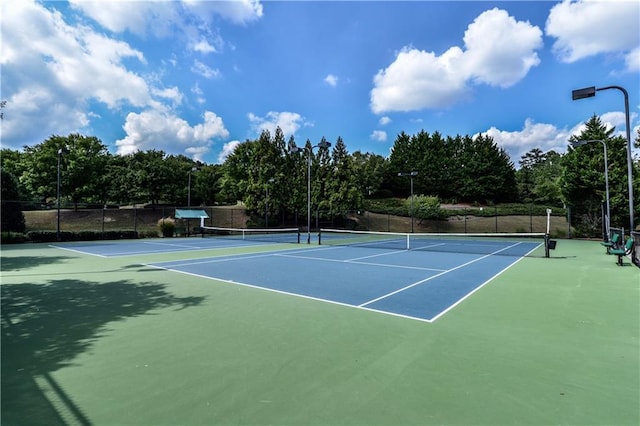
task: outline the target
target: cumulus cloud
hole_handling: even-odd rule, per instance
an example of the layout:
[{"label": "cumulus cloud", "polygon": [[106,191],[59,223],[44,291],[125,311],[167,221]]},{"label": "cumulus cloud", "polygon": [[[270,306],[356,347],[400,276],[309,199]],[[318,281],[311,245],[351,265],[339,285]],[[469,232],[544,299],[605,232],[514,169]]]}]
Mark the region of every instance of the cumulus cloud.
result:
[{"label": "cumulus cloud", "polygon": [[2,27],[3,46],[0,58],[2,69],[3,95],[12,109],[3,122],[3,141],[10,141],[14,144],[29,143],[52,134],[74,131],[84,128],[90,123],[88,111],[90,102],[99,102],[114,110],[124,104],[136,107],[148,107],[155,103],[148,83],[139,75],[128,70],[124,63],[132,60],[141,64],[145,63],[144,55],[124,42],[115,40],[94,31],[90,27],[69,25],[59,12],[50,10],[34,1],[3,2],[3,13],[13,18],[3,20]]},{"label": "cumulus cloud", "polygon": [[259,134],[264,130],[268,130],[273,135],[277,127],[280,127],[285,136],[289,136],[293,135],[303,126],[312,126],[312,124],[299,114],[292,112],[279,112],[269,111],[265,117],[260,117],[252,113],[248,113],[248,118],[255,133]]},{"label": "cumulus cloud", "polygon": [[565,0],[552,8],[548,17],[545,28],[546,34],[557,39],[553,45],[553,51],[560,61],[570,63],[592,56],[600,54],[618,54],[623,55],[628,71],[636,71],[640,69],[640,63],[638,50],[640,29],[640,4],[634,1],[600,2]]},{"label": "cumulus cloud", "polygon": [[375,140],[373,141],[383,142],[387,140],[387,134],[385,131],[379,130],[375,130],[370,134],[370,139]]},{"label": "cumulus cloud", "polygon": [[541,62],[535,50],[542,48],[542,31],[528,22],[517,21],[504,10],[494,9],[481,13],[468,28],[464,36],[466,50],[462,56],[462,66],[468,70],[474,80],[493,86],[504,87],[510,87],[525,77],[529,70]]},{"label": "cumulus cloud", "polygon": [[208,151],[215,138],[227,138],[230,134],[225,127],[222,119],[212,112],[208,111],[204,113],[202,122],[193,126],[183,119],[168,111],[151,109],[138,113],[129,113],[123,127],[127,135],[116,142],[118,154],[126,155],[140,150],[144,151],[154,149],[163,150],[169,153],[184,154],[190,154],[200,159]]},{"label": "cumulus cloud", "polygon": [[[492,127],[481,133],[492,138],[497,145],[505,149],[516,165],[520,158],[526,153],[535,148],[538,148],[545,152],[551,150],[558,152],[564,152],[568,144],[568,140],[572,135],[580,133],[580,125],[576,125],[573,129],[560,129],[551,124],[539,123],[535,123],[531,118],[525,120],[524,126],[521,130],[513,131],[507,131]],[[477,133],[474,137],[478,137]]]},{"label": "cumulus cloud", "polygon": [[333,87],[337,86],[338,81],[338,77],[332,74],[329,74],[325,77],[324,82]]},{"label": "cumulus cloud", "polygon": [[371,92],[371,110],[377,114],[392,111],[409,111],[427,108],[447,108],[469,96],[471,83],[480,83],[504,88],[512,86],[525,77],[529,70],[540,63],[536,50],[542,48],[542,31],[528,22],[517,21],[502,9],[492,9],[482,13],[468,27],[464,35],[465,49],[453,46],[440,55],[409,46],[401,49],[393,63],[378,72],[374,77],[374,87]]}]

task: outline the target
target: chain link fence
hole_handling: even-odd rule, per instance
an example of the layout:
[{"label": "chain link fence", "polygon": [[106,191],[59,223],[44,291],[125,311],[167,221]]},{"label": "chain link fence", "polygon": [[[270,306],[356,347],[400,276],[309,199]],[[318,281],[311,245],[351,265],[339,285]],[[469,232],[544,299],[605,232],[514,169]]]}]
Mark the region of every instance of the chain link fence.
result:
[{"label": "chain link fence", "polygon": [[[175,209],[194,208],[206,210],[209,218],[203,223],[208,226],[239,228],[282,227],[298,227],[303,231],[307,231],[307,211],[288,214],[276,213],[249,215],[243,205],[191,207],[159,205],[128,206],[64,205],[58,210],[57,206],[15,202],[13,208],[21,211],[24,217],[24,230],[27,234],[36,232],[45,233],[57,232],[68,233],[91,232],[98,238],[111,238],[118,233],[132,234],[136,237],[155,237],[162,236],[160,223],[168,218],[175,218]],[[532,232],[539,233],[547,231],[547,216],[539,213],[545,209],[538,206],[535,210],[524,207],[522,211],[511,211],[507,215],[497,207],[477,208],[461,208],[445,209],[446,213],[437,219],[412,218],[406,215],[355,210],[337,212],[323,211],[312,211],[311,231],[321,228],[332,228],[395,232],[449,232],[453,233],[514,232]],[[549,231],[554,238],[571,237],[572,229],[569,216],[558,210],[551,218]],[[200,226],[199,220],[176,220],[176,235],[191,235],[195,226]],[[10,223],[6,223],[5,216],[11,220],[3,208],[3,232],[15,230]],[[4,208],[9,204],[3,202]]]}]

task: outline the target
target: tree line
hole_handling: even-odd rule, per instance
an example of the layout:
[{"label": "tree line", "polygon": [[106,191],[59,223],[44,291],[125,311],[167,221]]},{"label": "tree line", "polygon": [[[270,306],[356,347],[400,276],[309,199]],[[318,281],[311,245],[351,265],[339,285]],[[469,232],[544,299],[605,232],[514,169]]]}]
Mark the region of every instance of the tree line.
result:
[{"label": "tree line", "polygon": [[[332,142],[323,138],[315,144],[309,140],[299,146],[293,135],[287,139],[279,128],[273,134],[264,130],[258,138],[240,143],[222,164],[206,164],[181,155],[168,155],[162,150],[139,151],[128,155],[113,155],[97,137],[77,134],[50,137],[41,143],[18,150],[2,149],[1,158],[3,201],[15,199],[46,204],[56,203],[59,168],[61,202],[64,206],[165,204],[187,206],[243,203],[248,211],[256,216],[306,214],[308,186],[310,182],[312,210],[336,213],[363,208],[366,198],[408,197],[410,193],[410,172],[414,194],[436,197],[445,204],[458,202],[488,204],[514,202],[544,204],[550,206],[572,206],[576,224],[597,228],[604,196],[604,160],[601,144],[591,144],[575,149],[569,147],[566,154],[534,149],[522,156],[517,169],[506,152],[489,136],[450,136],[422,131],[413,135],[399,133],[388,157],[361,151],[350,153],[341,136]],[[617,136],[594,115],[587,123],[582,134],[569,140],[603,140],[607,143],[612,223],[628,223],[626,180],[626,139]],[[635,172],[635,188],[640,179]]]}]

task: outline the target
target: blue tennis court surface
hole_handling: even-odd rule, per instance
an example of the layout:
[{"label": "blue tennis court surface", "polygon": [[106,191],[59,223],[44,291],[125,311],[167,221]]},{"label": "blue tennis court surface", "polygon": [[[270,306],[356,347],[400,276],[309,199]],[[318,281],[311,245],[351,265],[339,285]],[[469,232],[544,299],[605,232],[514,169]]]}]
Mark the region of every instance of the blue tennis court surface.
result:
[{"label": "blue tennis court surface", "polygon": [[373,249],[359,247],[319,246],[276,252],[154,263],[147,265],[153,267],[297,296],[429,322],[434,321],[503,271],[541,244],[531,242],[519,243],[520,255],[500,255],[504,248],[496,249],[494,253],[480,254]]}]

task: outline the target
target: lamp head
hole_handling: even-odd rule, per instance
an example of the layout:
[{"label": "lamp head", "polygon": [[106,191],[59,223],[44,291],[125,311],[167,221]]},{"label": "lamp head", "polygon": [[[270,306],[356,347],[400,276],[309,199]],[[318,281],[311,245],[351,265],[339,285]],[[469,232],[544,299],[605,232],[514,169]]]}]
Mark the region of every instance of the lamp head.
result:
[{"label": "lamp head", "polygon": [[595,86],[591,86],[586,88],[578,89],[572,91],[572,100],[577,100],[592,97],[594,97],[596,93],[596,89]]}]

